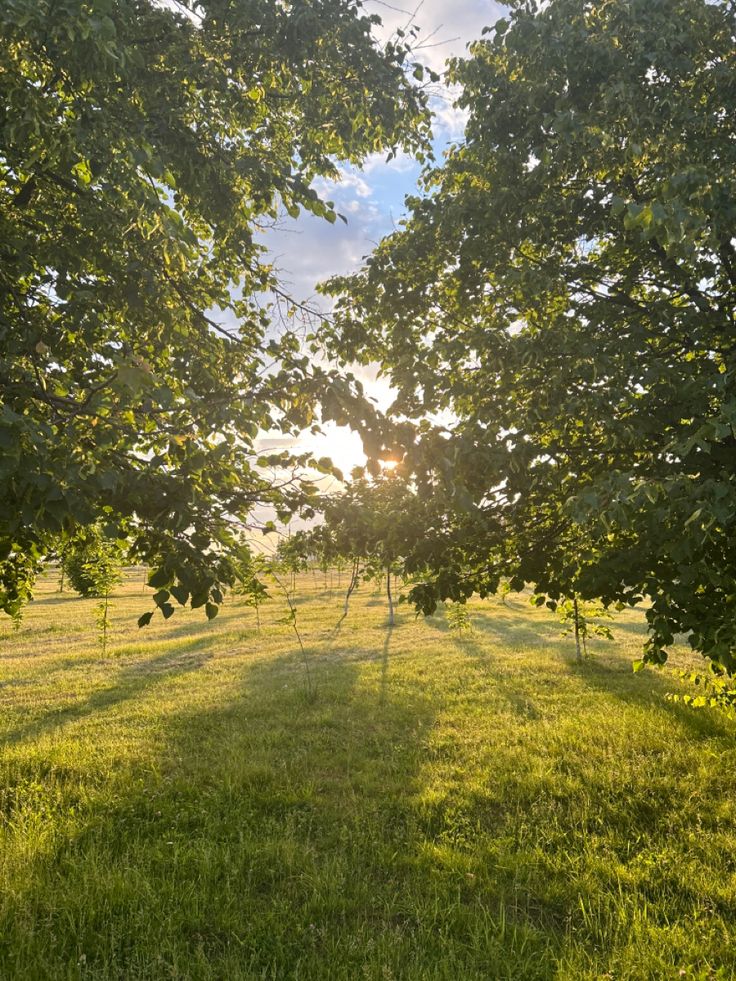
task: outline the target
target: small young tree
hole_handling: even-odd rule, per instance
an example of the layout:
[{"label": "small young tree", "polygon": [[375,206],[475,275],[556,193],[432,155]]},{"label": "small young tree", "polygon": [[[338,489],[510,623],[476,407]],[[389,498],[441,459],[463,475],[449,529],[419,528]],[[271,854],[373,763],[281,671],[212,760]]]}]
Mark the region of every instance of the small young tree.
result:
[{"label": "small young tree", "polygon": [[291,585],[291,596],[295,594],[297,573],[307,571],[309,567],[310,547],[309,535],[304,531],[300,530],[279,541],[273,561],[272,566],[289,577]]},{"label": "small young tree", "polygon": [[269,572],[269,565],[265,558],[262,554],[253,552],[248,546],[244,544],[241,558],[237,565],[237,580],[232,590],[234,594],[243,598],[245,605],[252,607],[255,611],[257,629],[260,631],[261,626],[260,615],[260,606],[269,596],[268,591],[263,581]]},{"label": "small young tree", "polygon": [[104,536],[98,525],[92,525],[79,531],[64,550],[62,564],[70,584],[79,595],[85,598],[103,598],[115,582],[119,581],[123,554],[120,545]]},{"label": "small young tree", "polygon": [[452,631],[459,633],[472,632],[473,626],[467,606],[463,603],[453,603],[446,607],[446,617],[448,628]]},{"label": "small young tree", "polygon": [[392,577],[404,571],[404,559],[413,549],[425,528],[425,505],[400,472],[392,471],[371,480],[357,475],[344,494],[334,497],[325,508],[325,525],[333,539],[336,552],[351,563],[352,573],[348,596],[355,587],[356,578],[385,580],[389,625],[393,626],[395,619],[395,600],[392,588]]},{"label": "small young tree", "polygon": [[[572,597],[566,598],[556,605],[556,609],[559,619],[563,626],[563,636],[574,634],[577,661],[589,656],[587,641],[589,636],[597,636],[613,641],[613,635],[609,625],[597,622],[602,619],[612,619],[612,614],[604,605],[586,601],[575,593]],[[544,597],[532,597],[536,605],[541,605],[537,600],[544,602]]]},{"label": "small young tree", "polygon": [[339,555],[333,535],[330,529],[324,524],[311,529],[308,533],[308,547],[317,565],[323,576],[325,593],[328,588],[328,573],[343,561],[343,557]]},{"label": "small young tree", "polygon": [[99,526],[93,525],[81,530],[63,550],[62,565],[73,588],[84,598],[95,598],[100,601],[96,608],[96,620],[99,642],[103,655],[107,652],[109,627],[110,595],[114,586],[122,580],[121,572],[123,553],[120,543],[106,538]]},{"label": "small young tree", "polygon": [[98,629],[98,640],[103,657],[107,654],[110,604],[110,595],[113,587],[121,581],[121,570],[119,565],[112,555],[104,556],[104,549],[91,564],[90,570],[95,579],[96,594],[101,598],[96,609],[96,622]]}]

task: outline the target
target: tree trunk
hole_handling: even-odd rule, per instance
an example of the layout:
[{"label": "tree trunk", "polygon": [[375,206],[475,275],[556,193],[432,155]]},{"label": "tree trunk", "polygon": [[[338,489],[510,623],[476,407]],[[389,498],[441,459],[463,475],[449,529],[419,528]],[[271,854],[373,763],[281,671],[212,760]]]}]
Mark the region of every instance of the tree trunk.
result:
[{"label": "tree trunk", "polygon": [[581,650],[580,631],[579,612],[577,599],[575,596],[573,600],[574,618],[574,630],[576,649],[576,659],[581,661],[582,657]]},{"label": "tree trunk", "polygon": [[339,630],[349,611],[349,603],[351,596],[357,585],[359,576],[359,558],[354,558],[353,563],[350,582],[344,600],[344,607],[343,612],[335,627],[335,633]]},{"label": "tree trunk", "polygon": [[389,618],[388,620],[389,626],[394,627],[394,608],[391,587],[391,574],[390,567],[388,567],[386,572],[387,596],[389,608]]}]

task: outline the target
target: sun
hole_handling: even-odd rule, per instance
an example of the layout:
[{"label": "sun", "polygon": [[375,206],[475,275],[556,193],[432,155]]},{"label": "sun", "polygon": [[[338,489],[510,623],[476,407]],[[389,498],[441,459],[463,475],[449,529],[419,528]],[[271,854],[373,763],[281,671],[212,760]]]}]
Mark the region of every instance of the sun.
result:
[{"label": "sun", "polygon": [[317,456],[328,456],[334,464],[347,474],[356,466],[364,466],[366,459],[359,434],[347,427],[328,422],[323,427],[321,432],[317,434],[307,433],[298,441],[300,446]]}]

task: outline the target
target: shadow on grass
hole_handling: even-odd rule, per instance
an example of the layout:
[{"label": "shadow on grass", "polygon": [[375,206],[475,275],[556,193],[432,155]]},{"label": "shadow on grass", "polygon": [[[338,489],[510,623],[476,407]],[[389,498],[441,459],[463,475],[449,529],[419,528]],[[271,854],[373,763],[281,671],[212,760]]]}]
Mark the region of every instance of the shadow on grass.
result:
[{"label": "shadow on grass", "polygon": [[70,592],[66,592],[59,594],[49,594],[36,596],[29,602],[35,607],[55,606],[73,601],[80,601],[82,599],[78,594]]},{"label": "shadow on grass", "polygon": [[499,643],[506,643],[512,646],[522,646],[558,644],[564,640],[560,624],[555,619],[539,619],[530,623],[521,615],[515,615],[514,611],[495,611],[488,613],[473,613],[472,620],[475,627]]},{"label": "shadow on grass", "polygon": [[[358,662],[336,662],[320,674],[317,700],[308,700],[295,654],[240,671],[228,702],[205,711],[189,709],[167,719],[167,743],[155,778],[142,788],[135,780],[107,798],[81,795],[76,832],[38,862],[5,910],[0,958],[2,977],[33,961],[22,938],[24,908],[42,906],[50,888],[54,898],[34,935],[45,976],[68,976],[84,949],[87,968],[95,977],[189,977],[216,978],[377,977],[399,947],[413,947],[412,929],[397,926],[407,921],[404,880],[411,875],[412,799],[433,717],[431,701],[421,692],[380,700],[364,684]],[[85,711],[104,710],[113,696],[107,690],[87,701]],[[122,871],[135,888],[120,889]],[[140,689],[129,683],[126,698]],[[343,969],[330,972],[338,960]]]},{"label": "shadow on grass", "polygon": [[[166,721],[164,748],[153,770],[109,775],[107,789],[91,771],[65,790],[64,813],[77,809],[8,895],[0,921],[0,977],[77,977],[82,951],[86,974],[96,978],[351,979],[544,981],[558,976],[558,960],[572,939],[602,953],[600,967],[639,899],[632,886],[629,909],[616,907],[628,885],[608,875],[604,850],[585,863],[612,827],[646,844],[659,834],[666,838],[681,802],[678,786],[649,793],[649,760],[642,761],[635,785],[621,787],[605,773],[591,780],[584,754],[565,742],[534,743],[537,726],[514,727],[508,742],[499,733],[488,759],[467,752],[460,729],[443,727],[441,698],[434,702],[418,679],[388,686],[393,632],[388,630],[368,661],[334,659],[319,670],[317,700],[308,700],[298,653],[234,669],[228,697],[203,709],[195,699]],[[458,650],[482,663],[509,704],[523,697],[478,637],[459,637]],[[155,673],[177,670],[168,654],[124,671],[121,698],[130,698],[155,682]],[[667,881],[667,913],[674,919],[702,900],[674,879]],[[569,670],[609,690],[610,670],[592,662]],[[104,711],[114,700],[110,689],[91,697],[84,711]],[[614,687],[628,695],[638,678],[615,671]],[[580,917],[581,903],[589,903],[590,924]],[[515,708],[532,720],[528,700]],[[541,769],[534,754],[546,753]],[[44,766],[32,756],[26,766]]]},{"label": "shadow on grass", "polygon": [[[469,608],[470,620],[473,628],[498,643],[515,647],[522,646],[526,647],[559,642],[561,638],[561,626],[554,620],[536,620],[530,624],[527,619],[529,610],[517,613],[512,608],[500,607],[488,612]],[[425,617],[425,621],[430,628],[443,633],[452,633],[443,610],[439,610],[436,614]]]},{"label": "shadow on grass", "polygon": [[569,671],[587,687],[610,695],[629,704],[648,709],[657,709],[668,713],[681,729],[686,729],[689,736],[695,736],[702,740],[709,740],[715,735],[724,735],[733,728],[724,717],[714,710],[695,710],[680,702],[676,702],[666,698],[668,694],[682,691],[677,679],[656,668],[648,668],[635,674],[628,659],[613,660],[593,657],[580,662],[572,661],[568,662]]},{"label": "shadow on grass", "polygon": [[381,656],[381,672],[379,702],[381,705],[385,704],[387,695],[390,647],[392,635],[395,628],[394,624],[389,623],[386,630]]},{"label": "shadow on grass", "polygon": [[196,638],[191,643],[179,648],[175,653],[170,651],[148,659],[125,666],[117,673],[112,684],[94,692],[86,699],[75,704],[54,710],[50,710],[43,716],[8,732],[2,741],[10,745],[35,738],[47,732],[77,721],[136,697],[172,675],[196,670],[201,667],[211,658],[211,654],[202,652],[202,641]]},{"label": "shadow on grass", "polygon": [[[679,702],[668,699],[666,695],[682,690],[676,678],[654,668],[636,674],[628,657],[612,657],[604,647],[611,642],[599,641],[592,656],[579,661],[575,657],[574,643],[569,636],[563,636],[560,626],[553,622],[514,623],[513,611],[506,613],[473,614],[473,631],[465,634],[451,631],[444,617],[427,617],[425,623],[453,638],[458,649],[474,659],[482,662],[492,680],[493,690],[504,698],[517,714],[528,719],[538,719],[542,714],[531,695],[520,690],[517,679],[495,666],[494,651],[488,649],[484,641],[490,640],[495,644],[507,643],[509,647],[524,646],[543,646],[559,657],[569,673],[589,687],[610,695],[629,704],[669,713],[679,726],[704,739],[730,731],[724,717],[712,711],[696,711]],[[638,624],[614,624],[613,629],[626,628],[628,632],[645,634]]]}]

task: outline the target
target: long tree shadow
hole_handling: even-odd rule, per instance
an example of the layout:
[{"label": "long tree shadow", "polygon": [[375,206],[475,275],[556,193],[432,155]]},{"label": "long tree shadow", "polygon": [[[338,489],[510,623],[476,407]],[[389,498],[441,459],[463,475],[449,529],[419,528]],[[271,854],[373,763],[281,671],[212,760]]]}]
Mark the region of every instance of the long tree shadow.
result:
[{"label": "long tree shadow", "polygon": [[95,691],[87,698],[62,708],[50,711],[38,718],[7,732],[2,738],[3,742],[10,745],[26,740],[32,740],[46,732],[63,727],[131,699],[161,683],[171,676],[199,669],[213,656],[202,650],[202,643],[196,639],[191,643],[179,648],[174,654],[170,651],[123,667],[118,671],[110,685]]},{"label": "long tree shadow", "polygon": [[[471,633],[453,635],[456,647],[483,664],[492,682],[494,691],[505,698],[519,715],[531,719],[539,718],[543,713],[535,703],[534,696],[515,687],[518,679],[508,677],[504,669],[498,666],[493,650],[488,648],[487,643],[507,643],[510,648],[522,645],[526,647],[543,646],[560,657],[559,663],[566,666],[569,673],[588,685],[628,703],[669,713],[679,725],[707,740],[715,731],[722,735],[728,731],[728,721],[716,711],[696,711],[679,701],[668,699],[668,695],[684,691],[677,678],[653,667],[640,674],[633,672],[631,659],[612,656],[604,650],[580,661],[575,658],[570,638],[563,636],[559,624],[542,620],[529,624],[514,622],[513,611],[508,614],[495,611],[481,614],[474,613],[472,620],[474,627]],[[444,617],[426,617],[425,622],[432,628],[453,636]],[[627,623],[614,624],[614,629],[626,628],[628,632],[645,635],[645,624]]]},{"label": "long tree shadow", "polygon": [[384,705],[387,697],[389,662],[389,655],[392,635],[395,627],[394,623],[389,623],[385,633],[384,642],[381,654],[381,672],[380,683],[379,704]]},{"label": "long tree shadow", "polygon": [[696,710],[679,701],[671,700],[667,696],[674,693],[685,693],[675,676],[655,667],[635,673],[628,659],[619,659],[592,657],[581,662],[567,661],[568,669],[574,677],[590,688],[606,693],[628,704],[648,709],[656,709],[670,714],[679,727],[706,741],[716,735],[726,735],[732,731],[732,727],[727,719],[716,710]]},{"label": "long tree shadow", "polygon": [[[513,609],[498,608],[491,611],[474,609],[470,611],[470,620],[475,630],[501,643],[516,647],[521,646],[534,646],[556,644],[561,641],[561,626],[552,619],[539,619],[530,623],[525,615],[516,615]],[[425,622],[431,629],[444,633],[451,633],[450,626],[442,612],[425,617]]]},{"label": "long tree shadow", "polygon": [[[515,690],[513,681],[504,680],[504,671],[495,670],[492,654],[483,646],[482,637],[492,638],[494,643],[506,641],[514,645],[532,646],[530,638],[560,657],[559,663],[565,666],[568,672],[586,685],[611,695],[625,702],[645,708],[655,708],[670,714],[679,725],[706,739],[715,732],[726,733],[728,725],[723,716],[711,711],[696,712],[681,702],[668,699],[668,694],[684,691],[674,676],[653,668],[641,673],[634,673],[630,658],[612,655],[603,649],[579,662],[575,657],[570,637],[563,637],[559,625],[542,621],[516,629],[508,616],[497,617],[493,613],[473,618],[481,634],[473,640],[467,638],[462,642],[465,650],[484,661],[493,677],[495,689],[522,713],[534,718],[540,714],[532,699],[522,696]],[[636,633],[644,633],[637,624],[614,624],[614,630],[624,626]]]},{"label": "long tree shadow", "polygon": [[[308,699],[297,653],[232,667],[227,688],[186,696],[178,712],[167,716],[163,747],[154,767],[111,774],[111,787],[101,787],[94,773],[63,787],[63,816],[71,815],[10,891],[0,923],[0,976],[21,977],[29,915],[44,977],[78,977],[81,949],[90,978],[128,978],[408,979],[553,979],[582,901],[612,902],[606,878],[588,882],[577,870],[595,837],[617,824],[646,850],[654,816],[667,834],[682,804],[674,785],[652,801],[645,778],[625,788],[588,780],[584,760],[563,740],[547,743],[543,768],[524,757],[540,745],[524,742],[541,727],[506,725],[486,759],[466,751],[453,724],[443,730],[443,698],[426,690],[420,677],[405,674],[386,698],[390,651],[395,638],[389,631],[370,658],[326,661],[319,673],[317,700]],[[457,651],[482,663],[512,705],[513,676],[504,677],[478,636],[459,640]],[[703,900],[673,877],[666,885],[674,911]],[[87,702],[88,711],[105,711],[112,697],[107,689]],[[127,698],[146,690],[140,679],[128,676]],[[580,923],[576,938],[589,930],[591,950],[600,942],[593,927]],[[168,672],[164,658],[155,658],[146,672]],[[574,777],[584,788],[576,798],[570,788]],[[26,765],[43,768],[43,761],[33,756]],[[441,780],[445,765],[455,777]],[[531,720],[526,704],[517,711]]]},{"label": "long tree shadow", "polygon": [[[359,977],[372,934],[383,933],[392,942],[402,911],[403,858],[411,846],[412,798],[435,708],[421,691],[376,705],[375,695],[364,684],[359,662],[334,662],[321,674],[317,701],[307,699],[301,670],[294,655],[242,670],[226,701],[202,708],[196,702],[167,720],[167,743],[155,777],[143,788],[133,782],[107,798],[75,801],[82,816],[73,835],[50,852],[21,886],[15,900],[20,910],[43,903],[50,879],[54,879],[55,907],[46,909],[43,922],[47,976],[65,976],[79,960],[78,943],[83,938],[87,969],[98,977],[330,977],[330,945],[352,934],[356,940],[348,957]],[[23,928],[10,907],[4,922],[7,945],[0,945],[0,973],[13,977],[13,934]],[[82,712],[104,710],[115,696],[107,690],[87,701]],[[139,885],[122,896],[113,894],[120,869]],[[77,883],[93,862],[96,869],[82,900]],[[176,952],[170,952],[172,921],[176,922]],[[126,687],[125,698],[140,690],[137,684]],[[289,916],[277,916],[286,904]]]},{"label": "long tree shadow", "polygon": [[492,637],[498,642],[515,646],[546,645],[550,644],[557,645],[563,642],[562,629],[559,623],[551,617],[544,619],[540,618],[530,623],[526,616],[515,615],[513,611],[506,613],[495,610],[491,612],[474,613],[473,621],[477,629]]}]

